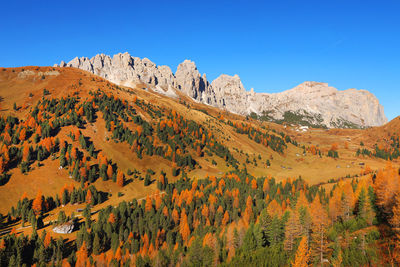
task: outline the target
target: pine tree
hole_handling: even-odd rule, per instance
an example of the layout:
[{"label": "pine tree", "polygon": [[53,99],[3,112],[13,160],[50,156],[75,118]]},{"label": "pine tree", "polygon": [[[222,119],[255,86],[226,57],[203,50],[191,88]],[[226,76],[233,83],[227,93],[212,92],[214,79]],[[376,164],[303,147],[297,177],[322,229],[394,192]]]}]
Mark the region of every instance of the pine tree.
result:
[{"label": "pine tree", "polygon": [[271,245],[275,245],[281,242],[283,233],[283,224],[280,219],[276,216],[274,216],[268,225],[266,230],[266,234],[268,242]]},{"label": "pine tree", "polygon": [[62,193],[62,205],[66,205],[67,204],[69,200],[68,195],[68,190],[64,189]]},{"label": "pine tree", "polygon": [[65,212],[63,210],[59,210],[61,211],[59,212],[57,222],[60,224],[66,222],[67,217],[66,216]]},{"label": "pine tree", "polygon": [[340,248],[339,253],[336,258],[332,260],[332,266],[335,267],[341,267],[342,265],[342,251]]},{"label": "pine tree", "polygon": [[95,255],[99,255],[101,252],[101,245],[99,236],[96,232],[93,242],[93,254]]},{"label": "pine tree", "polygon": [[144,185],[147,186],[149,186],[151,183],[151,179],[149,174],[146,174],[144,181]]}]

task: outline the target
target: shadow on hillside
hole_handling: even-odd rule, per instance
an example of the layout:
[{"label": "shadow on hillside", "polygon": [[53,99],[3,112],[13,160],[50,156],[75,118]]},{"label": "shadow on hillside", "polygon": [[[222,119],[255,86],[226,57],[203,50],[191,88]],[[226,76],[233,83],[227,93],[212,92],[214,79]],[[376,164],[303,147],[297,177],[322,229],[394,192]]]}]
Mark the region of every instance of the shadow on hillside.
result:
[{"label": "shadow on hillside", "polygon": [[10,179],[11,175],[12,174],[6,173],[5,173],[1,175],[0,178],[0,186],[7,184]]},{"label": "shadow on hillside", "polygon": [[130,179],[126,179],[124,185],[127,185],[133,182],[134,181],[133,178],[128,178]]},{"label": "shadow on hillside", "polygon": [[5,109],[1,108],[2,101],[3,103],[4,101],[4,97],[0,96],[0,111],[7,111],[10,109]]}]

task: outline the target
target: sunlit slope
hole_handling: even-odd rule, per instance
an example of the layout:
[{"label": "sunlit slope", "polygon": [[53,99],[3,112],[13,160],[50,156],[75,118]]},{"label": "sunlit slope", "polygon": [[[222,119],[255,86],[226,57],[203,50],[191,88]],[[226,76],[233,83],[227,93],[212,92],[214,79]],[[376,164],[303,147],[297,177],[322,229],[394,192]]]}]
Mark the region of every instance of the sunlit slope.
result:
[{"label": "sunlit slope", "polygon": [[[16,137],[38,107],[49,116],[40,122],[55,121],[57,117],[70,117],[69,113],[75,113],[82,118],[80,123],[55,127],[51,137],[67,142],[72,148],[76,148],[85,158],[90,157],[85,166],[101,165],[98,155],[105,157],[108,161],[107,165],[113,165],[113,176],[120,172],[125,175],[125,186],[119,187],[111,176],[105,181],[99,177],[91,181],[97,189],[112,194],[107,202],[116,203],[122,200],[142,197],[156,190],[156,184],[162,171],[171,182],[185,173],[189,178],[202,178],[208,175],[219,175],[235,168],[246,168],[249,173],[256,176],[272,176],[278,179],[302,177],[311,184],[321,183],[329,180],[355,176],[361,173],[367,164],[372,170],[384,167],[384,160],[373,157],[356,156],[356,152],[369,130],[334,130],[308,129],[305,133],[290,125],[286,127],[276,124],[256,121],[195,102],[177,92],[177,98],[170,98],[154,92],[144,85],[139,84],[134,88],[120,87],[87,72],[71,68],[31,67],[22,68],[0,69],[1,117],[11,116],[16,117],[21,121],[14,127]],[[17,159],[6,168],[9,176],[0,188],[1,212],[5,212],[26,192],[29,198],[33,198],[40,189],[44,195],[55,196],[67,185],[79,186],[79,180],[71,178],[72,166],[60,169],[59,146],[56,153],[37,164],[37,158],[30,159],[30,169],[23,174]],[[62,100],[66,100],[74,98],[74,106],[66,114],[45,112],[52,100],[55,106]],[[24,141],[7,145],[17,147],[22,155],[24,146],[35,146],[36,124],[33,128],[26,127],[31,134]],[[96,157],[91,156],[81,145],[79,139],[70,136],[77,132],[85,138],[88,147],[92,143]],[[86,113],[79,110],[89,105],[93,106],[93,117],[90,122]],[[337,147],[338,159],[326,156],[334,143]],[[150,176],[150,185],[144,185],[144,177]],[[312,153],[312,147],[318,148],[321,154]],[[114,131],[120,123],[120,133]],[[106,115],[110,110],[115,118]],[[150,153],[145,145],[153,148]],[[118,122],[110,125],[111,120]],[[147,132],[146,127],[150,127],[151,131]],[[132,137],[126,137],[130,131]],[[116,197],[119,191],[121,198]]]}]

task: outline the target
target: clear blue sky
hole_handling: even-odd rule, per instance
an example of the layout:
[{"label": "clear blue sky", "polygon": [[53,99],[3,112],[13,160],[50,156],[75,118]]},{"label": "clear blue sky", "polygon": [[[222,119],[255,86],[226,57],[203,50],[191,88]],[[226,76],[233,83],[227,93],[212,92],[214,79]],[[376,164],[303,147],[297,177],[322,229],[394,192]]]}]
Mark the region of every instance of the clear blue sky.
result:
[{"label": "clear blue sky", "polygon": [[277,92],[289,89],[306,80],[325,82],[341,90],[349,88],[367,89],[376,95],[385,108],[386,115],[390,120],[400,114],[400,1],[336,1],[330,0],[320,1],[166,1],[73,1],[54,1],[6,1],[2,3],[2,18],[0,26],[0,67],[9,67],[32,65],[52,65],[63,60],[68,61],[77,56],[91,57],[98,53],[113,54],[126,51],[135,56],[148,58],[158,65],[170,65],[174,73],[177,65],[185,59],[194,60],[201,73],[206,73],[210,81],[222,73],[238,74],[247,90],[252,87],[258,92]]}]

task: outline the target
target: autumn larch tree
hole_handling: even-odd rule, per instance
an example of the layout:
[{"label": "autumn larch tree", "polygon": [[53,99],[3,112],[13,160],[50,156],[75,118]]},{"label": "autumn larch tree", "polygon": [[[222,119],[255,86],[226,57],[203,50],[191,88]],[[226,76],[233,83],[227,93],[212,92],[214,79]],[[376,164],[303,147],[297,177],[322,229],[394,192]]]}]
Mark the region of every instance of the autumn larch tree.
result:
[{"label": "autumn larch tree", "polygon": [[336,151],[337,151],[338,147],[338,144],[334,143],[331,145],[331,149],[329,150]]},{"label": "autumn larch tree", "polygon": [[23,161],[27,162],[29,161],[30,153],[30,148],[27,144],[25,147],[24,145],[23,152]]},{"label": "autumn larch tree", "polygon": [[86,262],[88,257],[88,254],[86,246],[86,242],[84,240],[83,242],[80,249],[77,251],[76,256],[77,258],[75,267],[84,267],[86,266]]},{"label": "autumn larch tree", "polygon": [[86,203],[90,204],[92,203],[92,199],[93,199],[92,193],[90,189],[87,190],[86,199]]},{"label": "autumn larch tree", "polygon": [[39,190],[36,197],[33,202],[32,204],[32,208],[35,214],[38,215],[43,211],[43,196],[41,191]]},{"label": "autumn larch tree", "polygon": [[45,248],[48,248],[51,242],[51,236],[49,232],[47,232],[45,236],[44,243]]},{"label": "autumn larch tree", "polygon": [[3,159],[4,158],[0,156],[0,173],[3,173],[5,170],[5,164]]},{"label": "autumn larch tree", "polygon": [[137,126],[136,130],[138,134],[139,138],[142,134],[143,132],[143,127],[140,125],[138,126]]},{"label": "autumn larch tree", "polygon": [[188,239],[190,234],[190,229],[189,229],[187,217],[185,209],[183,208],[181,213],[180,224],[180,233],[182,237],[182,238],[185,242],[189,240]]},{"label": "autumn larch tree", "polygon": [[107,168],[107,175],[108,179],[111,179],[113,174],[113,169],[111,165],[109,164]]},{"label": "autumn larch tree", "polygon": [[323,265],[324,255],[327,251],[326,232],[329,222],[328,215],[325,209],[321,204],[319,195],[317,195],[311,205],[312,223],[312,227],[313,235],[312,233],[313,241],[313,249],[317,255],[319,255],[321,267]]},{"label": "autumn larch tree", "polygon": [[392,226],[392,228],[395,233],[397,242],[395,242],[395,250],[393,253],[393,255],[397,262],[400,263],[400,194],[397,194],[396,198],[395,199],[395,204],[393,207],[393,215],[391,219],[390,218],[390,223]]},{"label": "autumn larch tree", "polygon": [[152,208],[152,201],[149,196],[149,195],[146,196],[145,211],[150,211]]},{"label": "autumn larch tree", "polygon": [[344,213],[345,218],[346,220],[350,219],[350,217],[352,213],[353,207],[354,209],[355,199],[353,189],[351,183],[348,182],[347,184],[346,182],[343,188],[342,205],[342,210]]},{"label": "autumn larch tree", "polygon": [[392,208],[394,204],[395,197],[399,190],[400,186],[400,175],[396,169],[392,167],[390,163],[388,163],[384,170],[379,170],[375,178],[374,189],[376,193],[377,200],[377,204],[386,215],[390,215],[392,211]]},{"label": "autumn larch tree", "polygon": [[257,189],[257,181],[254,179],[252,179],[251,184],[252,189]]},{"label": "autumn larch tree", "polygon": [[123,175],[122,171],[118,170],[117,175],[117,185],[120,185],[118,186],[123,187],[125,182],[124,179],[124,173]]},{"label": "autumn larch tree", "polygon": [[284,249],[289,251],[293,251],[293,246],[295,242],[296,238],[298,238],[301,234],[301,226],[300,221],[299,214],[297,210],[292,210],[290,213],[288,221],[286,222],[285,233]]},{"label": "autumn larch tree", "polygon": [[72,148],[71,151],[71,155],[72,159],[77,159],[77,149],[76,148]]},{"label": "autumn larch tree", "polygon": [[310,255],[310,252],[309,252],[307,239],[304,235],[301,240],[295,256],[294,262],[292,264],[293,267],[307,267]]},{"label": "autumn larch tree", "polygon": [[121,261],[122,257],[121,247],[119,246],[116,251],[115,254],[114,258],[119,262]]},{"label": "autumn larch tree", "polygon": [[115,213],[110,213],[108,221],[109,222],[112,224],[114,224],[116,222],[116,218],[114,214]]},{"label": "autumn larch tree", "polygon": [[225,211],[222,221],[222,225],[226,225],[229,221],[229,215],[228,211]]},{"label": "autumn larch tree", "polygon": [[26,128],[23,128],[20,132],[19,137],[20,141],[24,141],[26,138]]}]

